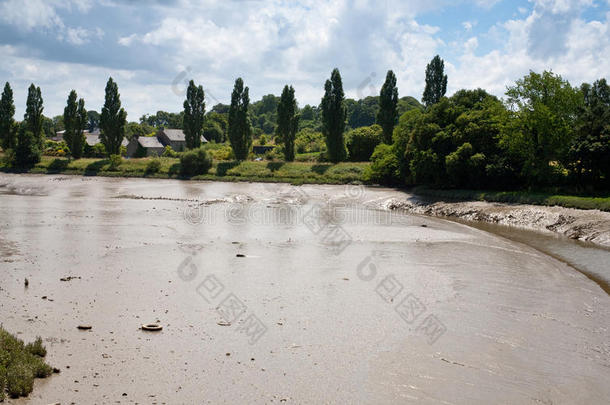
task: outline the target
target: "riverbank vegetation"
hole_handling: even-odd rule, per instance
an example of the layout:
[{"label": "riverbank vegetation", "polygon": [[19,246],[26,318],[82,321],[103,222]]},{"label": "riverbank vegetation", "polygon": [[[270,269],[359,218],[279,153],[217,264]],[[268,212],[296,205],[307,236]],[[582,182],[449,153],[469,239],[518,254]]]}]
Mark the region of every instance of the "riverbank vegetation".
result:
[{"label": "riverbank vegetation", "polygon": [[33,343],[26,344],[0,327],[0,401],[2,401],[8,396],[12,398],[16,398],[28,396],[32,391],[35,378],[45,378],[49,376],[53,373],[53,368],[45,363],[46,350],[43,345],[41,338],[37,338]]},{"label": "riverbank vegetation", "polygon": [[18,173],[51,174],[60,174],[113,177],[137,177],[228,181],[243,181],[284,182],[294,184],[346,184],[356,182],[361,182],[365,171],[369,164],[365,162],[343,162],[338,164],[309,162],[251,161],[213,161],[206,171],[197,175],[199,164],[193,164],[195,169],[182,170],[180,158],[159,157],[124,159],[118,164],[113,164],[109,158],[84,158],[77,160],[43,156],[40,162],[26,170],[10,168],[0,162],[0,171]]}]

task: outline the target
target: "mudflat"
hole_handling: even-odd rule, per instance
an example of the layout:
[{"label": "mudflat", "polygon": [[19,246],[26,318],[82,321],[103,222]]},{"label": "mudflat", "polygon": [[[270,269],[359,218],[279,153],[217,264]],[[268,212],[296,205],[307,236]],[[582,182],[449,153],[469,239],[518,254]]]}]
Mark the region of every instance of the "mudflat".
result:
[{"label": "mudflat", "polygon": [[[606,403],[610,397],[610,298],[598,285],[573,268],[531,247],[461,224],[430,217],[378,209],[405,197],[400,191],[356,186],[301,186],[62,176],[0,175],[0,319],[6,329],[29,341],[39,334],[47,344],[47,361],[62,372],[38,383],[31,397],[8,403],[379,403]],[[162,331],[142,331],[142,324],[161,324]]]}]

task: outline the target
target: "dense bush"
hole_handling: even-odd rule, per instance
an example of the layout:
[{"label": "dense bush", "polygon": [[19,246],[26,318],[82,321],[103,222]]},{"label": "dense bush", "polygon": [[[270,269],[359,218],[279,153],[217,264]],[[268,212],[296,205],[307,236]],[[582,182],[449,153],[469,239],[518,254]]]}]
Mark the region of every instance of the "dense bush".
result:
[{"label": "dense bush", "polygon": [[206,143],[203,147],[211,156],[215,160],[233,160],[235,159],[234,155],[233,150],[230,145],[226,144],[210,143]]},{"label": "dense bush", "polygon": [[180,171],[183,176],[194,176],[204,174],[206,174],[212,166],[212,159],[205,149],[202,146],[201,148],[190,150],[181,154],[180,159]]},{"label": "dense bush", "polygon": [[214,142],[219,143],[224,142],[225,138],[225,133],[220,123],[207,118],[203,126],[203,135],[205,139],[209,142]]},{"label": "dense bush", "polygon": [[109,165],[108,170],[113,171],[117,171],[120,165],[122,164],[123,160],[121,156],[119,155],[111,155],[108,160],[109,160]]},{"label": "dense bush", "polygon": [[44,147],[44,155],[50,156],[63,157],[70,154],[70,150],[67,144],[63,141],[58,142],[51,140],[46,140]]},{"label": "dense bush", "polygon": [[373,153],[377,145],[382,142],[382,128],[378,125],[374,125],[367,127],[363,127],[350,131],[346,136],[346,144],[349,156],[349,160],[354,161],[368,161]]},{"label": "dense bush", "polygon": [[101,143],[96,144],[92,146],[88,145],[90,144],[85,143],[84,147],[83,156],[89,158],[102,158],[106,156],[106,151],[105,146]]},{"label": "dense bush", "polygon": [[31,166],[39,162],[41,157],[41,153],[38,140],[31,131],[25,129],[25,128],[22,124],[17,139],[17,145],[15,149],[15,164],[19,167],[26,167]]},{"label": "dense bush", "polygon": [[295,149],[298,154],[304,153],[322,152],[326,150],[326,145],[324,135],[320,132],[309,128],[305,128],[300,131],[296,134],[295,143]]},{"label": "dense bush", "polygon": [[161,167],[161,161],[157,158],[152,158],[148,163],[146,167],[145,173],[148,174],[153,174],[159,172],[159,171]]},{"label": "dense bush", "polygon": [[385,144],[379,144],[375,149],[371,157],[371,165],[366,170],[364,174],[364,179],[371,182],[385,184],[395,184],[400,182],[399,164],[399,160],[394,150],[393,146]]},{"label": "dense bush", "polygon": [[162,154],[162,158],[163,157],[175,158],[179,156],[179,153],[174,151],[170,145],[166,145]]}]

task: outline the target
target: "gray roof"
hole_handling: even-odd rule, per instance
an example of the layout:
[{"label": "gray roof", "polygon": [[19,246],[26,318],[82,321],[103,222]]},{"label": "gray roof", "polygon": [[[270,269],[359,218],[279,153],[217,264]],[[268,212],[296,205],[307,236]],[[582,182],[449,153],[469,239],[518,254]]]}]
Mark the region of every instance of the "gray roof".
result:
[{"label": "gray roof", "polygon": [[182,129],[162,129],[163,133],[167,136],[170,141],[185,141],[185,135]]},{"label": "gray roof", "polygon": [[138,141],[141,146],[145,148],[164,148],[164,147],[159,141],[156,137],[140,137],[139,136]]},{"label": "gray roof", "polygon": [[[185,142],[185,135],[182,129],[163,129],[162,131],[167,137],[171,142]],[[201,140],[204,144],[208,142],[202,134],[201,139]]]},{"label": "gray roof", "polygon": [[[85,131],[86,142],[89,146],[93,146],[101,142],[99,138],[99,133],[97,134],[90,134],[86,132]],[[128,146],[128,141],[125,137],[120,145],[124,146]]]}]

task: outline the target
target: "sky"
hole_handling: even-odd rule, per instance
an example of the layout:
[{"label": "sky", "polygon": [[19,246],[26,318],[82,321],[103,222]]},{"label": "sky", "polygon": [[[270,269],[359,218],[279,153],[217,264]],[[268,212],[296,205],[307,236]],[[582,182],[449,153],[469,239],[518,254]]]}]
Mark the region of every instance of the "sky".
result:
[{"label": "sky", "polygon": [[299,105],[319,104],[325,81],[335,66],[340,69],[347,97],[358,98],[378,94],[388,69],[395,71],[400,95],[421,98],[424,86],[426,64],[438,53],[445,61],[445,70],[449,77],[448,96],[461,88],[481,88],[501,97],[509,85],[531,71],[551,70],[576,85],[610,76],[610,0],[306,0],[300,1],[272,0],[0,0],[0,82],[9,81],[13,89],[18,119],[23,116],[28,86],[33,83],[41,87],[46,116],[61,115],[71,88],[86,100],[87,110],[102,110],[106,80],[111,75],[118,84],[122,102],[131,122],[160,110],[175,112],[181,111],[187,82],[191,78],[205,89],[207,109],[220,102],[228,104],[235,79],[241,77],[249,88],[252,102],[269,93],[279,95],[285,83],[294,86]]}]

